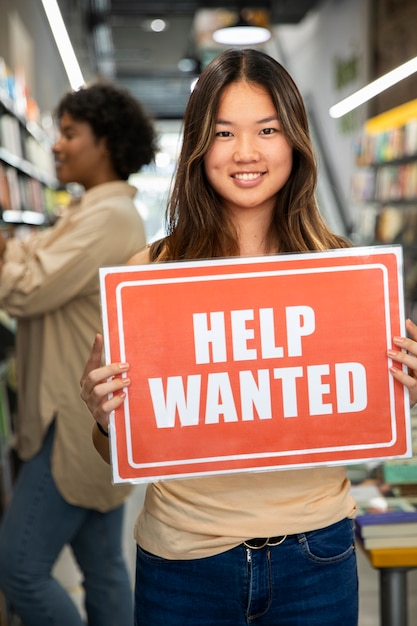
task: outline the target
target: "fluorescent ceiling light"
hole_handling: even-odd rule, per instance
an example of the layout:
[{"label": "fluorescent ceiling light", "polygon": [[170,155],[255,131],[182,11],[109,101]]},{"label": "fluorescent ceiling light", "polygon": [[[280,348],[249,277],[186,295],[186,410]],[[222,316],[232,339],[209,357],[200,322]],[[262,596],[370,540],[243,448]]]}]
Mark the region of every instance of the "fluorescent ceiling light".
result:
[{"label": "fluorescent ceiling light", "polygon": [[76,90],[83,86],[85,82],[72,45],[56,0],[41,0],[60,55],[72,89]]},{"label": "fluorescent ceiling light", "polygon": [[329,110],[330,117],[339,118],[368,101],[380,93],[409,76],[417,71],[417,57],[414,58],[403,64],[372,82],[356,92],[332,106]]},{"label": "fluorescent ceiling light", "polygon": [[213,34],[213,39],[218,43],[226,45],[251,45],[263,43],[269,40],[271,36],[270,32],[267,28],[248,25],[237,25],[229,27],[223,28],[216,30]]}]

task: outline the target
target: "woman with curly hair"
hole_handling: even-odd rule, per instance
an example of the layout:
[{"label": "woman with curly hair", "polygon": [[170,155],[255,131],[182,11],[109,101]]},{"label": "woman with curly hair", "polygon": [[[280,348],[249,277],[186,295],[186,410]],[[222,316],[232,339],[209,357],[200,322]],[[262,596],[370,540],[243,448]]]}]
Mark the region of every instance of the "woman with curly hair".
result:
[{"label": "woman with curly hair", "polygon": [[[289,470],[237,473],[161,481],[148,485],[144,505],[135,525],[137,556],[135,603],[135,626],[324,626],[357,626],[358,614],[357,572],[353,530],[355,508],[345,467],[326,466]],[[182,150],[167,213],[167,236],[134,256],[129,263],[136,264],[235,256],[251,256],[349,247],[349,241],[329,231],[320,214],[315,200],[316,168],[304,105],[297,87],[285,69],[268,55],[256,50],[231,49],[216,57],[200,76],[185,113]],[[109,462],[109,440],[106,435],[111,411],[122,405],[126,395],[124,388],[135,382],[135,373],[127,363],[112,363],[101,367],[102,336],[97,336],[82,378],[82,396],[94,418],[93,439],[100,454]],[[415,378],[396,369],[393,375],[410,389],[411,401],[417,401]],[[417,328],[409,322],[407,328],[414,340],[402,345],[416,355]],[[400,352],[398,358],[416,372],[417,366],[415,357]]]},{"label": "woman with curly hair", "polygon": [[0,528],[0,587],[26,626],[81,626],[84,622],[69,595],[50,573],[63,547],[69,544],[82,573],[87,617],[89,626],[130,626],[133,622],[133,601],[130,582],[122,550],[123,508],[131,487],[112,487],[109,468],[98,456],[91,442],[91,417],[79,396],[79,377],[88,355],[92,340],[101,326],[98,268],[104,265],[124,264],[145,242],[144,225],[133,202],[137,189],[127,183],[128,176],[154,160],[156,137],[153,124],[140,104],[126,91],[104,81],[64,95],[57,108],[60,135],[53,148],[58,178],[62,184],[79,183],[85,192],[75,199],[55,225],[23,240],[1,241],[0,306],[17,320],[18,399],[17,452],[23,462],[11,500]]}]

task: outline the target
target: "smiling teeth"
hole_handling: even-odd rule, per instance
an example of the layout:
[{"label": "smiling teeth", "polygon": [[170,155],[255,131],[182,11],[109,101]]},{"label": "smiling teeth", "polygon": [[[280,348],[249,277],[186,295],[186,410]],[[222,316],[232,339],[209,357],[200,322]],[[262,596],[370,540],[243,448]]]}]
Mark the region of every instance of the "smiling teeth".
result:
[{"label": "smiling teeth", "polygon": [[259,177],[261,173],[257,172],[255,173],[242,173],[236,174],[235,173],[234,178],[241,180],[247,180],[245,181],[253,180]]}]

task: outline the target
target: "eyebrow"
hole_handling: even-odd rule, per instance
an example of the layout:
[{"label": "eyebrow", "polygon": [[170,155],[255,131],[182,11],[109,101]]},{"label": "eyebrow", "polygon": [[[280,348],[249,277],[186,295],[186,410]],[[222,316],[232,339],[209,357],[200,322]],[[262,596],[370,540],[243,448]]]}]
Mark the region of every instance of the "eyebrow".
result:
[{"label": "eyebrow", "polygon": [[[268,123],[272,121],[279,121],[279,119],[277,115],[273,115],[266,118],[264,118],[255,122],[257,124],[261,124]],[[233,125],[233,122],[219,118],[216,120],[216,124],[227,125]]]}]

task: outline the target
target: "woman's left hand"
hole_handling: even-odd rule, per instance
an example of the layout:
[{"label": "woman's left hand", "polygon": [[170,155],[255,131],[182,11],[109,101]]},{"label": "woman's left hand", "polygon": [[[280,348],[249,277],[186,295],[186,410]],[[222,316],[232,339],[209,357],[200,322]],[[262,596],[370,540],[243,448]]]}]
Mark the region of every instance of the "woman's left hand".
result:
[{"label": "woman's left hand", "polygon": [[[395,362],[390,368],[392,375],[409,390],[410,406],[414,406],[417,402],[417,325],[413,323],[410,319],[406,319],[406,329],[410,337],[393,337],[393,344],[398,348],[398,352],[394,349],[387,351],[387,356]],[[404,364],[408,369],[408,373],[399,368],[397,364]]]}]

